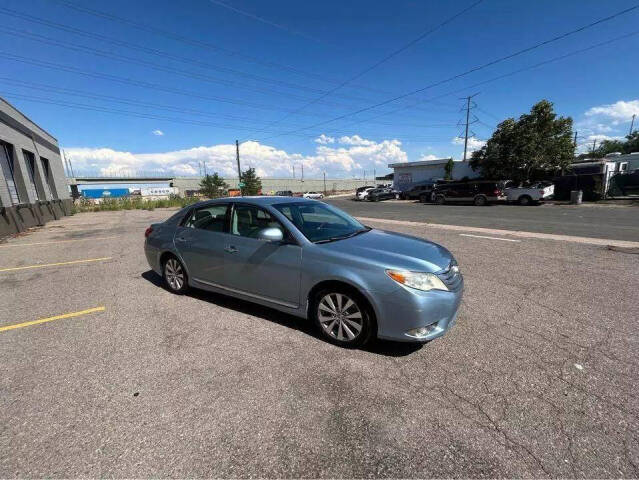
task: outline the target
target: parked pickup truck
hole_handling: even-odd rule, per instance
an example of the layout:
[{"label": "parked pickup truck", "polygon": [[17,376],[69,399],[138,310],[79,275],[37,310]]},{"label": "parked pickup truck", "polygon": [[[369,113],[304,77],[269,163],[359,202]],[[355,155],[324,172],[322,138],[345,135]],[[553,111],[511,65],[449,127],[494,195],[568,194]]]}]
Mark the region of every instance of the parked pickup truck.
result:
[{"label": "parked pickup truck", "polygon": [[504,191],[507,197],[507,202],[517,203],[524,206],[535,204],[543,201],[553,196],[554,192],[554,185],[547,182],[541,182],[525,187],[507,187]]}]

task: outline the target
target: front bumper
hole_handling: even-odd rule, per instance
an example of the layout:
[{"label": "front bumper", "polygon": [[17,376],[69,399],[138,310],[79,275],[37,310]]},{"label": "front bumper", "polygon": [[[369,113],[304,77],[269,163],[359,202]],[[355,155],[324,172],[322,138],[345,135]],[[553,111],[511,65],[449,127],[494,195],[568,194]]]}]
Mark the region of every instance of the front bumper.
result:
[{"label": "front bumper", "polygon": [[[463,294],[463,278],[458,287],[453,291],[445,291],[433,290],[425,292],[401,286],[391,293],[376,298],[376,304],[378,329],[378,338],[406,342],[426,342],[442,336],[455,325]],[[423,327],[431,327],[428,334],[419,338],[411,336],[409,332]]]}]

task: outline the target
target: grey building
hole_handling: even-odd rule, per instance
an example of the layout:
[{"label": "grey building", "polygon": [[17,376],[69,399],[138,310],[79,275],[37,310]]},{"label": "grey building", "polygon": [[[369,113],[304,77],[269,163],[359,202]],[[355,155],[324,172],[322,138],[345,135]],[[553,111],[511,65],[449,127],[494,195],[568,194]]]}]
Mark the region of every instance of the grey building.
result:
[{"label": "grey building", "polygon": [[71,202],[64,169],[57,140],[6,101],[0,97],[0,237],[19,232],[34,226],[43,225],[48,221],[71,213]]}]

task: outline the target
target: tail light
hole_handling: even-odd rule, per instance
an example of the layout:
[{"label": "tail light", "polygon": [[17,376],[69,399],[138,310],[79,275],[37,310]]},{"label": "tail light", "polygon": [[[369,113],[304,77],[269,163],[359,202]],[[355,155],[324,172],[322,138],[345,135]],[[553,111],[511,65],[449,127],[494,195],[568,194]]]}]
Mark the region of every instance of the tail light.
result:
[{"label": "tail light", "polygon": [[543,191],[545,190],[539,190],[539,194],[542,196],[543,196],[545,192]]},{"label": "tail light", "polygon": [[153,229],[150,225],[145,231],[144,235],[146,239],[147,238],[148,238],[153,231]]},{"label": "tail light", "polygon": [[497,189],[495,189],[493,193],[496,196],[501,196],[502,194],[501,190]]}]

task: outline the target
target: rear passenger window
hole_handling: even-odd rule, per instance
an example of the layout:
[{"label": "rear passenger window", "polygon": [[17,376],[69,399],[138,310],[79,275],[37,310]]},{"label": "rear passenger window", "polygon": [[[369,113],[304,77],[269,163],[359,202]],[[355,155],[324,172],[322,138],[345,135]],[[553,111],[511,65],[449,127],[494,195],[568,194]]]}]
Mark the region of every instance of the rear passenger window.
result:
[{"label": "rear passenger window", "polygon": [[194,210],[184,226],[187,228],[192,228],[205,230],[215,232],[222,232],[226,231],[227,219],[227,204],[214,204]]}]

